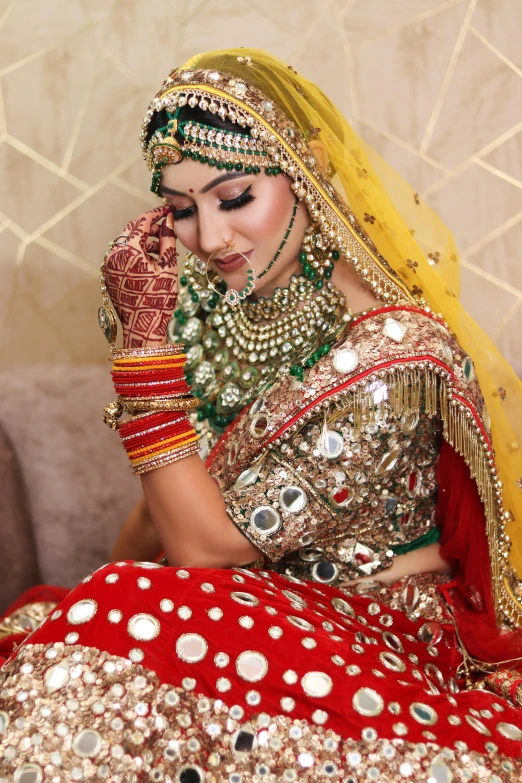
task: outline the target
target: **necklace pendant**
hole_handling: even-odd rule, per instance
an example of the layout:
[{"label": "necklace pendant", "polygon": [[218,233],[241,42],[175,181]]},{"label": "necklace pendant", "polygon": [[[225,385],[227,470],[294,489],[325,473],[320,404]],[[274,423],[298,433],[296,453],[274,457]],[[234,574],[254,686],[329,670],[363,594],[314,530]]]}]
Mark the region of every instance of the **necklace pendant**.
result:
[{"label": "necklace pendant", "polygon": [[239,294],[236,290],[229,288],[224,297],[226,302],[230,307],[235,308],[239,304],[240,300]]}]

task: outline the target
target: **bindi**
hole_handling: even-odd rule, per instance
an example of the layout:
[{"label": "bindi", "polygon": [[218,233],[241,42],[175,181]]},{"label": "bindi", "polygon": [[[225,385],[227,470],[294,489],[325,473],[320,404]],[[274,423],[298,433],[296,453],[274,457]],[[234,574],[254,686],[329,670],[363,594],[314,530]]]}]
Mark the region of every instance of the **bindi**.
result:
[{"label": "bindi", "polygon": [[192,188],[189,188],[189,192],[192,193],[194,192]]}]

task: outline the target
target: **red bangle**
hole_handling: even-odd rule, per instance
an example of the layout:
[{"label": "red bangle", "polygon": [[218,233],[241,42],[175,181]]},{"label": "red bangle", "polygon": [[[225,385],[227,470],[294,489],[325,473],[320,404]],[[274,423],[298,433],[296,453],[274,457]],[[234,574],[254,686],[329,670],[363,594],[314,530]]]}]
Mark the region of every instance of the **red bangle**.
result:
[{"label": "red bangle", "polygon": [[158,381],[162,381],[183,379],[185,376],[185,372],[179,372],[175,373],[171,372],[166,372],[159,374],[152,374],[148,375],[138,374],[133,375],[112,373],[113,381],[114,384],[140,384],[153,383]]},{"label": "red bangle", "polygon": [[170,422],[174,422],[182,419],[186,414],[182,411],[161,411],[154,412],[138,418],[125,421],[120,425],[119,430],[120,436],[123,438]]},{"label": "red bangle", "polygon": [[126,451],[128,452],[147,447],[155,443],[159,443],[184,431],[187,426],[185,422],[178,422],[172,425],[169,425],[164,428],[155,431],[142,436],[136,436],[130,441],[125,441],[123,445]]},{"label": "red bangle", "polygon": [[181,379],[176,382],[170,382],[157,386],[152,386],[148,385],[144,387],[126,386],[115,385],[115,390],[118,395],[126,397],[131,397],[148,398],[170,396],[183,396],[189,394],[191,390],[185,379]]},{"label": "red bangle", "polygon": [[133,461],[152,454],[158,451],[170,448],[177,448],[184,444],[187,438],[191,437],[195,432],[187,419],[185,428],[180,432],[168,438],[151,443],[140,448],[134,448],[127,452],[129,458]]},{"label": "red bangle", "polygon": [[[134,474],[141,474],[158,468],[195,453],[199,450],[197,433],[190,423],[185,407],[192,408],[200,401],[192,397],[185,402],[181,398],[191,395],[191,388],[185,377],[186,354],[167,353],[168,346],[161,350],[134,355],[130,351],[114,361],[111,373],[115,389],[125,410],[133,412],[143,409],[146,413],[121,423],[119,431],[123,446],[129,457]],[[183,346],[174,346],[175,351]],[[150,408],[160,408],[153,412]],[[178,404],[182,409],[176,411]]]}]

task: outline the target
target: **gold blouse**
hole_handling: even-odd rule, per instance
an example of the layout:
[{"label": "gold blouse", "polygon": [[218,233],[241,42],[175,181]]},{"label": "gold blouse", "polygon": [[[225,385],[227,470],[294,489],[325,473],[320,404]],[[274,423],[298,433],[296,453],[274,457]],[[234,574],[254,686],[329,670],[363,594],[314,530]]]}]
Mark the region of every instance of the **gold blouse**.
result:
[{"label": "gold blouse", "polygon": [[230,518],[281,574],[329,584],[368,575],[389,567],[395,556],[437,541],[439,532],[435,520],[437,493],[435,471],[448,401],[449,375],[462,386],[478,408],[483,403],[471,363],[440,320],[418,308],[384,307],[356,317],[340,343],[314,367],[306,372],[303,383],[286,375],[237,418],[209,468],[220,484]]}]

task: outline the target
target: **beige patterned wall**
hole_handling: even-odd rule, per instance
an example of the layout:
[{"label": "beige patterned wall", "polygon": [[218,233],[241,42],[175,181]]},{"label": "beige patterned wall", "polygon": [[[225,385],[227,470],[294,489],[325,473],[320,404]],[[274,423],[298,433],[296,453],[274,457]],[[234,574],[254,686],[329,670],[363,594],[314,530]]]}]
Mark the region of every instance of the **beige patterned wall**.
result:
[{"label": "beige patterned wall", "polygon": [[522,236],[522,1],[513,0],[0,0],[0,357],[4,363],[99,361],[106,358],[105,344],[96,323],[98,269],[107,242],[133,216],[156,202],[148,193],[148,179],[137,141],[140,121],[149,100],[169,70],[200,50],[242,45],[266,48],[320,84],[366,137],[440,213],[452,227],[464,258],[462,301],[506,355],[522,372],[522,276],[519,250]]}]

